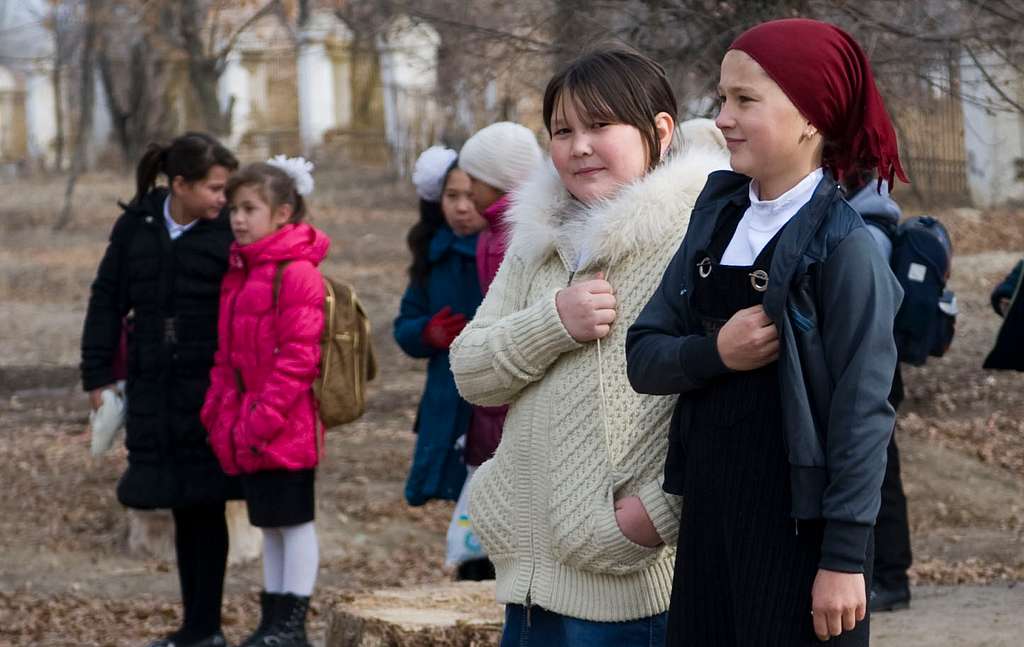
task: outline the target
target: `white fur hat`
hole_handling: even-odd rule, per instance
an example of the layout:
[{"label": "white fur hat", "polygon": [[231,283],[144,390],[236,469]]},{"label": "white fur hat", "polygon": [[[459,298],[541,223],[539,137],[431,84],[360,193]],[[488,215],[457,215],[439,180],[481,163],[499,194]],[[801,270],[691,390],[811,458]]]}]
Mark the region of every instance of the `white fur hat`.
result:
[{"label": "white fur hat", "polygon": [[457,157],[457,153],[453,150],[439,145],[435,145],[425,150],[416,160],[412,175],[412,179],[419,197],[427,202],[439,202],[443,191],[443,185],[445,176]]},{"label": "white fur hat", "polygon": [[510,122],[498,122],[482,129],[467,140],[459,154],[459,166],[469,175],[504,192],[508,192],[524,182],[543,159],[543,155],[534,133],[524,126]]}]

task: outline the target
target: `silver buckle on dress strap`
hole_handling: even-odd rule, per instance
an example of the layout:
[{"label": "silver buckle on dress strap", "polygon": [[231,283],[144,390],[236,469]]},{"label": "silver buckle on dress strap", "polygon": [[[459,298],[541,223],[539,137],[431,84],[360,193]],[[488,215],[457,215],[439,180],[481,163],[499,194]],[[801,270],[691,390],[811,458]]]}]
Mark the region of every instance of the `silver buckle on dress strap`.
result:
[{"label": "silver buckle on dress strap", "polygon": [[759,269],[749,273],[751,284],[754,290],[758,292],[765,292],[768,287],[769,276],[767,272]]}]

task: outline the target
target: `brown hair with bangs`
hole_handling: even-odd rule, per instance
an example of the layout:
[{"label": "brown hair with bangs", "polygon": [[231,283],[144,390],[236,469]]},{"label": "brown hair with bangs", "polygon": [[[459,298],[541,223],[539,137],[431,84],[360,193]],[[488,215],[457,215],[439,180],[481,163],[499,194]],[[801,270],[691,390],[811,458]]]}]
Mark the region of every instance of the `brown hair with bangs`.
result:
[{"label": "brown hair with bangs", "polygon": [[661,149],[655,122],[657,114],[664,112],[676,119],[678,109],[676,98],[662,66],[639,52],[622,43],[605,43],[585,52],[554,75],[547,85],[543,101],[543,116],[545,125],[550,136],[553,114],[556,110],[563,111],[566,98],[573,100],[578,111],[589,120],[632,125],[639,130],[646,149],[650,170],[657,166],[661,159]]},{"label": "brown hair with bangs", "polygon": [[236,191],[242,186],[257,186],[261,197],[270,205],[272,211],[281,205],[288,204],[292,207],[292,215],[288,222],[293,223],[301,222],[306,216],[306,208],[304,198],[297,192],[293,178],[280,168],[264,162],[258,162],[247,165],[238,172],[230,177],[226,189],[226,196],[230,204]]}]

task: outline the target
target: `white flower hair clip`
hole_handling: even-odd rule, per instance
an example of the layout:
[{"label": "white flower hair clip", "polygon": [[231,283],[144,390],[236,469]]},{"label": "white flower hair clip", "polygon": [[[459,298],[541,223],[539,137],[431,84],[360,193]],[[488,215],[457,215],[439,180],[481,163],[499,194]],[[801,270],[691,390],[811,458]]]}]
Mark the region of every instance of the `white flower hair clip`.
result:
[{"label": "white flower hair clip", "polygon": [[440,202],[443,189],[443,181],[446,173],[457,158],[456,151],[439,145],[435,145],[425,150],[418,158],[415,163],[412,175],[412,181],[420,198],[429,202]]},{"label": "white flower hair clip", "polygon": [[274,166],[280,169],[290,176],[295,184],[296,192],[301,196],[306,196],[313,192],[314,184],[314,180],[312,176],[312,172],[315,168],[313,163],[302,157],[289,158],[284,155],[278,155],[267,161],[267,164]]}]

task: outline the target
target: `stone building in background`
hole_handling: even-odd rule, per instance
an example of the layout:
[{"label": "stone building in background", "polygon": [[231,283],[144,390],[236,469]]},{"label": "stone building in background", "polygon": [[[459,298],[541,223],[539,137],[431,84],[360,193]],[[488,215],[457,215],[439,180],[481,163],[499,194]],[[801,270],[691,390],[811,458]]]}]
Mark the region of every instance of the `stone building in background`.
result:
[{"label": "stone building in background", "polygon": [[[256,3],[230,5],[216,16],[223,23],[203,41],[227,38],[233,27],[246,26],[232,41],[214,92],[222,112],[231,114],[221,137],[245,159],[260,159],[274,153],[305,154],[320,164],[351,164],[387,168],[400,175],[407,173],[419,151],[439,141],[457,148],[473,131],[499,120],[519,121],[542,136],[541,95],[556,56],[544,47],[544,26],[519,25],[499,7],[486,16],[466,5],[466,14],[445,15],[434,21],[402,15],[378,16],[367,25],[342,20],[334,3],[310,1],[312,11],[299,26],[297,18],[273,11],[250,23]],[[932,68],[887,71],[902,76],[885,79],[887,104],[893,112],[912,186],[898,188],[898,196],[912,195],[922,204],[994,206],[1024,201],[1024,67],[991,56],[974,59],[935,44]],[[71,12],[66,24],[81,26],[82,3],[39,0],[0,0],[0,175],[69,168],[80,91],[75,56],[58,48],[55,11]],[[159,125],[162,137],[190,129],[206,129],[185,50],[166,46],[146,53],[158,60],[159,75],[149,80],[161,93],[149,119]],[[122,96],[111,102],[97,72],[87,154],[92,166],[121,163],[148,140],[138,136],[135,150],[116,139],[127,102]],[[115,73],[129,79],[133,50],[116,50]],[[695,94],[685,103],[688,114],[706,114],[708,102]],[[543,15],[543,0],[528,0],[516,15]]]},{"label": "stone building in background", "polygon": [[[435,142],[443,128],[436,98],[439,35],[432,26],[399,15],[380,34],[356,35],[331,10],[316,10],[300,30],[283,22],[278,14],[267,15],[247,27],[234,43],[216,90],[223,109],[231,106],[230,130],[221,137],[245,158],[261,158],[273,153],[300,154],[317,157],[341,156],[352,163],[394,167],[401,173],[422,149]],[[77,75],[56,76],[55,34],[44,26],[47,7],[43,1],[0,2],[0,168],[10,174],[67,168],[69,157],[65,150],[74,126]],[[200,110],[189,86],[187,61],[181,56],[167,56],[164,94],[168,132],[203,128]],[[105,150],[112,148],[111,115],[98,74],[89,160],[104,159]],[[126,74],[129,60],[120,61]]]}]

